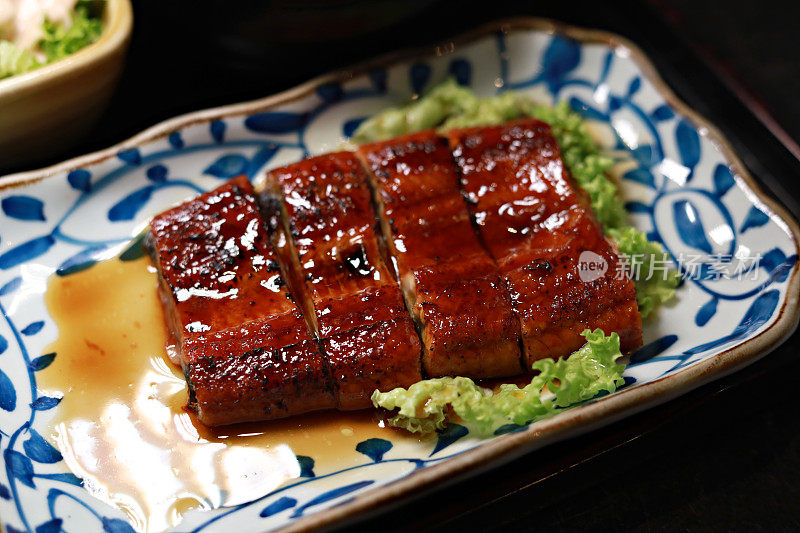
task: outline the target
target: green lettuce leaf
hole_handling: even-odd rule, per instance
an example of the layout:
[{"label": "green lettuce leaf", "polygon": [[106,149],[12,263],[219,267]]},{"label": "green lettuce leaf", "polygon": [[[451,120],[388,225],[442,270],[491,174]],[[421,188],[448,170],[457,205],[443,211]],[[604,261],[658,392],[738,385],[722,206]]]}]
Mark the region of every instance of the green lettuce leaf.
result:
[{"label": "green lettuce leaf", "polygon": [[648,240],[644,233],[630,226],[626,226],[619,228],[611,228],[606,231],[617,243],[620,253],[628,262],[629,268],[633,273],[639,310],[643,318],[650,316],[658,306],[673,298],[681,277],[677,271],[671,268],[671,260],[669,255],[659,243]]},{"label": "green lettuce leaf", "polygon": [[97,40],[102,32],[102,21],[94,7],[94,3],[84,1],[77,4],[73,13],[71,25],[67,28],[60,24],[56,24],[48,20],[44,21],[44,35],[39,45],[47,58],[48,63],[61,59],[81,49]]},{"label": "green lettuce leaf", "polygon": [[0,40],[0,79],[6,78],[12,76],[30,71],[41,66],[31,51],[19,48],[16,45],[9,41]]},{"label": "green lettuce leaf", "polygon": [[619,338],[616,333],[606,336],[599,328],[593,332],[587,329],[582,333],[588,342],[567,358],[539,360],[532,367],[540,372],[529,384],[521,388],[512,384],[501,385],[497,391],[479,387],[471,379],[463,377],[428,379],[412,385],[407,389],[399,388],[383,393],[376,390],[372,396],[373,405],[389,410],[399,410],[389,421],[391,425],[403,428],[411,432],[429,433],[442,428],[451,420],[465,425],[474,435],[487,436],[508,425],[520,426],[549,417],[568,407],[593,398],[602,392],[611,393],[624,383],[622,376],[625,366],[616,362],[621,356]]}]

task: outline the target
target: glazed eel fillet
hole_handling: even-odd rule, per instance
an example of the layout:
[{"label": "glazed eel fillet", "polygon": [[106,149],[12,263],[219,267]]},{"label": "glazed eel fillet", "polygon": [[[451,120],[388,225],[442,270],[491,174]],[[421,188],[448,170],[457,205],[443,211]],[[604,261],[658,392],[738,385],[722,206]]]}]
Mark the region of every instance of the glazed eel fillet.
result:
[{"label": "glazed eel fillet", "polygon": [[[483,242],[495,261],[509,288],[513,306],[520,318],[523,347],[527,366],[539,359],[566,356],[585,343],[580,333],[587,328],[619,333],[623,353],[641,345],[641,317],[638,311],[634,285],[622,268],[618,269],[619,257],[614,244],[606,238],[590,207],[586,193],[575,184],[563,162],[559,148],[547,124],[533,119],[525,119],[493,127],[480,127],[451,131],[448,135],[461,178],[461,186]],[[579,262],[594,264],[596,268],[579,270]]]},{"label": "glazed eel fillet", "polygon": [[250,185],[246,178],[239,177],[212,191],[156,216],[151,223],[151,251],[160,274],[160,294],[170,332],[190,388],[190,406],[204,424],[212,426],[251,420],[278,418],[302,412],[336,407],[334,388],[327,364],[318,344],[311,336],[304,319],[288,291]]},{"label": "glazed eel fillet", "polygon": [[292,271],[290,282],[315,326],[331,369],[337,394],[337,407],[343,410],[370,407],[370,395],[375,389],[386,390],[399,386],[406,387],[422,379],[420,368],[420,342],[396,281],[384,260],[365,172],[359,160],[351,152],[339,152],[315,157],[268,173],[266,197],[279,200],[281,210],[279,226],[286,235],[278,243],[282,257]]},{"label": "glazed eel fillet", "polygon": [[[149,244],[160,275],[160,294],[172,340],[190,387],[190,405],[202,423],[212,426],[252,420],[274,419],[319,409],[355,409],[369,407],[371,391],[407,387],[425,376],[501,377],[529,371],[534,360],[568,355],[585,343],[581,333],[586,327],[619,333],[623,352],[641,345],[641,322],[632,281],[618,268],[619,254],[594,217],[586,193],[572,181],[548,126],[531,118],[502,125],[451,131],[446,139],[427,131],[361,147],[358,153],[340,152],[315,157],[269,172],[258,198],[244,176],[154,217]],[[587,261],[601,268],[578,270]]]},{"label": "glazed eel fillet", "polygon": [[383,142],[362,146],[359,152],[370,172],[384,235],[393,259],[397,265],[406,302],[420,328],[424,347],[423,366],[428,376],[464,375],[474,377],[496,377],[520,374],[519,323],[512,309],[509,295],[493,261],[477,239],[459,189],[458,176],[447,141],[431,130]]}]

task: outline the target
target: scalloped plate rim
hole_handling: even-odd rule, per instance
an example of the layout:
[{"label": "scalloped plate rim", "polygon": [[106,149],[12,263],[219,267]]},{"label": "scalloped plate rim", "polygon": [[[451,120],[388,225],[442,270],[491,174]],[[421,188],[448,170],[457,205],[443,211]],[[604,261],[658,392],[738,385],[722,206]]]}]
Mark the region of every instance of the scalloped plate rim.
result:
[{"label": "scalloped plate rim", "polygon": [[[364,493],[345,503],[299,519],[275,530],[284,533],[338,525],[348,520],[358,519],[392,503],[397,504],[404,497],[414,497],[508,462],[519,456],[555,442],[585,433],[670,400],[700,386],[734,372],[768,354],[788,338],[796,329],[800,320],[800,275],[795,267],[787,284],[787,295],[776,320],[761,332],[711,357],[668,376],[662,377],[532,425],[525,430],[491,441],[440,464],[420,470],[392,483]],[[583,43],[595,42],[628,52],[631,59],[669,105],[684,115],[718,147],[751,201],[767,208],[771,219],[780,225],[793,239],[796,252],[800,253],[800,226],[784,206],[772,198],[750,174],[727,140],[715,126],[679,99],[662,78],[644,51],[627,39],[614,33],[574,26],[548,19],[532,17],[516,17],[492,22],[443,42],[462,45],[499,31],[536,30],[564,36]],[[97,163],[116,156],[117,152],[165,137],[171,133],[194,124],[210,122],[218,118],[252,114],[294,101],[314,91],[318,86],[335,81],[342,81],[371,68],[431,55],[437,45],[429,45],[408,50],[395,52],[317,77],[294,88],[259,99],[189,113],[161,122],[114,146],[37,170],[22,172],[0,177],[0,190],[34,183],[58,173]],[[414,488],[424,489],[412,495]]]}]

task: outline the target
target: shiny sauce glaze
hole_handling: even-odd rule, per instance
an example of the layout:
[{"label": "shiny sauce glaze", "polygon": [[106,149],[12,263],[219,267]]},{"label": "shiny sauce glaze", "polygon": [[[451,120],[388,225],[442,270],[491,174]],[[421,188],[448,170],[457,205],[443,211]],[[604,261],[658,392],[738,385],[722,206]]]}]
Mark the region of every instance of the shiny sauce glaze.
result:
[{"label": "shiny sauce glaze", "polygon": [[334,391],[327,363],[303,316],[287,287],[252,188],[246,177],[241,176],[156,216],[150,224],[152,249],[161,277],[161,295],[167,321],[178,348],[179,356],[190,386],[190,405],[203,423],[214,426],[246,421],[279,418],[311,411],[336,407]]},{"label": "shiny sauce glaze", "polygon": [[519,323],[512,309],[508,293],[493,261],[477,239],[459,189],[457,172],[447,141],[431,130],[361,147],[359,151],[371,173],[386,242],[398,269],[406,300],[420,326],[425,349],[423,363],[428,376],[466,375],[478,378],[513,375],[521,373],[519,346]]},{"label": "shiny sauce glaze", "polygon": [[58,338],[47,350],[57,354],[52,365],[37,375],[40,390],[64,393],[49,436],[62,453],[69,468],[84,480],[86,488],[94,495],[123,509],[138,530],[161,531],[179,523],[183,514],[191,509],[209,509],[256,499],[301,474],[296,455],[313,457],[317,475],[363,462],[367,459],[354,450],[357,443],[372,437],[403,441],[417,441],[413,436],[386,428],[374,410],[346,413],[327,411],[276,421],[226,426],[215,431],[200,424],[194,415],[184,409],[189,394],[180,369],[170,362],[165,350],[168,337],[158,293],[156,272],[148,257],[126,262],[114,258],[65,277],[52,276],[45,296],[49,311],[58,328]]},{"label": "shiny sauce glaze", "polygon": [[[586,193],[575,184],[563,162],[559,148],[547,124],[533,119],[526,119],[498,126],[455,130],[448,133],[461,178],[461,185],[481,236],[508,285],[514,307],[520,318],[523,344],[528,365],[541,358],[566,356],[584,343],[581,331],[586,328],[619,332],[623,351],[629,351],[641,345],[641,323],[633,282],[617,268],[618,255],[593,216]],[[596,269],[581,274],[580,261],[596,264]]]},{"label": "shiny sauce glaze", "polygon": [[268,188],[283,198],[283,220],[281,225],[289,235],[285,240],[293,245],[285,261],[296,273],[289,278],[296,280],[294,293],[307,301],[303,307],[314,314],[324,352],[333,375],[338,409],[359,409],[370,405],[370,396],[375,389],[385,390],[409,386],[422,378],[420,362],[421,345],[397,283],[384,257],[365,172],[356,156],[350,152],[338,152],[315,157],[271,171],[267,178]]}]

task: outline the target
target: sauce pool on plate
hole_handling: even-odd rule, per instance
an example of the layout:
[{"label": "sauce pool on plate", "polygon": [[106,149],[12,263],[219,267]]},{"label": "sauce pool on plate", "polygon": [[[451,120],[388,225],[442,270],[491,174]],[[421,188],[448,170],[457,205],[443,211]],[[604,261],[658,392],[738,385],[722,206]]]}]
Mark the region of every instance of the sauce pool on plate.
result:
[{"label": "sauce pool on plate", "polygon": [[365,462],[366,458],[354,450],[358,443],[371,437],[412,440],[420,439],[386,427],[376,411],[314,413],[272,422],[254,423],[211,429],[201,425],[185,408],[188,392],[180,369],[170,362],[166,352],[167,333],[157,292],[157,275],[147,256],[131,261],[107,260],[80,272],[51,278],[46,296],[49,312],[58,327],[58,339],[46,350],[58,353],[52,365],[39,374],[39,389],[64,394],[50,434],[71,470],[85,481],[85,487],[97,497],[123,509],[138,530],[160,531],[178,524],[184,512],[193,509],[209,509],[242,503],[263,496],[302,473],[297,456],[312,457],[318,474]]}]

